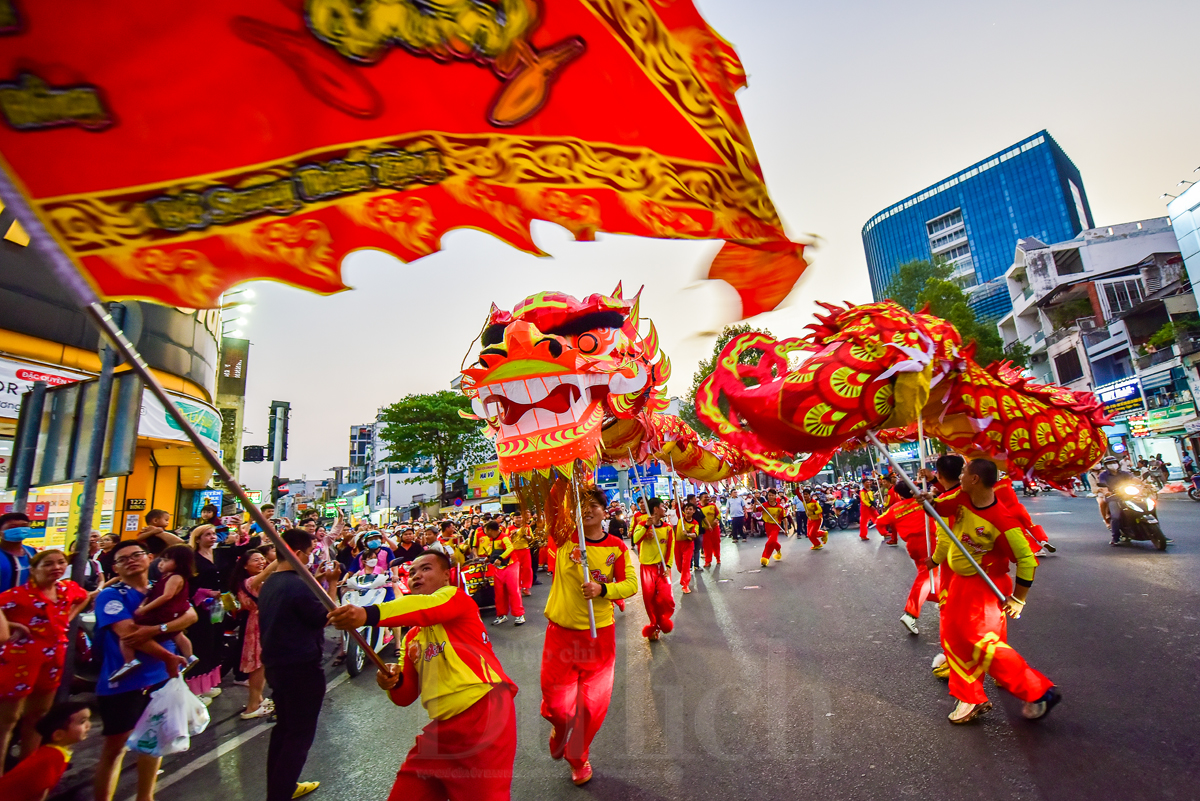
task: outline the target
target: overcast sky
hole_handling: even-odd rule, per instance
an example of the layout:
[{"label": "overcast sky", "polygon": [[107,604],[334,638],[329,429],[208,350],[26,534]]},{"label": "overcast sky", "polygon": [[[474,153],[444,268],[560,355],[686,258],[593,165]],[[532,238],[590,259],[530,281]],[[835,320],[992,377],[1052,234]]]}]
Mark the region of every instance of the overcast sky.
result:
[{"label": "overcast sky", "polygon": [[[697,0],[708,22],[737,48],[750,80],[739,96],[773,198],[793,238],[817,235],[820,248],[809,251],[811,266],[782,309],[753,319],[779,336],[796,335],[811,320],[814,300],[867,302],[871,299],[860,230],[873,213],[1045,127],[1080,168],[1097,226],[1166,215],[1161,196],[1200,166],[1200,105],[1197,98],[1200,6],[1195,0],[988,2],[767,2],[763,0]],[[553,258],[537,259],[476,231],[457,231],[444,238],[444,250],[407,266],[382,253],[355,253],[343,266],[344,279],[354,290],[327,299],[271,283],[256,282],[257,307],[251,316],[245,444],[266,444],[267,407],[272,399],[291,401],[293,409],[286,476],[318,478],[331,466],[347,464],[349,426],[373,420],[377,409],[405,395],[447,388],[493,300],[505,309],[538,290],[560,290],[579,296],[612,289],[620,279],[631,292],[644,283],[643,313],[653,318],[674,367],[671,394],[686,392],[699,358],[710,351],[715,332],[737,315],[737,297],[726,284],[699,281],[718,245],[602,235],[594,243],[575,243],[561,228],[538,222],[534,238]],[[270,467],[244,464],[242,478],[251,488],[268,488]]]}]

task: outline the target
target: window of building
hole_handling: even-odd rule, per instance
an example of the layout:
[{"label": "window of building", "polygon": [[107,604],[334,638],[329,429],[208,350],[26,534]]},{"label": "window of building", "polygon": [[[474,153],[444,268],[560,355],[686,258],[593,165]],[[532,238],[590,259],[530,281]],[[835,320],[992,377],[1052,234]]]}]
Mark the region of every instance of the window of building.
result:
[{"label": "window of building", "polygon": [[963,223],[963,219],[961,209],[957,209],[949,213],[926,223],[928,233],[931,237],[939,232]]},{"label": "window of building", "polygon": [[1141,303],[1143,295],[1140,278],[1130,278],[1128,279],[1121,279],[1098,285],[1106,307],[1106,319],[1110,319],[1117,314],[1128,310]]},{"label": "window of building", "polygon": [[1073,348],[1053,358],[1058,384],[1066,384],[1082,378],[1084,374],[1077,350]]}]

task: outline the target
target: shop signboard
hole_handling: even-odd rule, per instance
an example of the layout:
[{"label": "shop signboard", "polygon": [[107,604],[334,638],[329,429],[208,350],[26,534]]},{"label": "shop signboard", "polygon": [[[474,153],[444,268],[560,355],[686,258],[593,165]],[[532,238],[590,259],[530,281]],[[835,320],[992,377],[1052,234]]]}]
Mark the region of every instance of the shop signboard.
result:
[{"label": "shop signboard", "polygon": [[204,506],[211,504],[215,506],[220,510],[223,499],[223,490],[213,489],[215,490],[203,490],[195,492],[193,496],[193,504],[192,515],[194,519],[199,519],[201,510]]},{"label": "shop signboard", "polygon": [[33,383],[40,380],[46,382],[49,387],[61,386],[92,377],[86,374],[61,368],[38,365],[6,359],[0,359],[0,418],[18,419],[23,395],[32,390]]},{"label": "shop signboard", "polygon": [[1103,405],[1105,414],[1113,418],[1141,412],[1146,409],[1146,404],[1143,396],[1140,382],[1137,377],[1130,377],[1095,388],[1093,392]]},{"label": "shop signboard", "polygon": [[1182,430],[1186,422],[1192,421],[1196,416],[1196,408],[1193,402],[1179,404],[1163,408],[1151,410],[1145,414],[1145,424],[1148,432],[1159,432],[1177,429]]},{"label": "shop signboard", "polygon": [[1129,427],[1131,436],[1137,438],[1148,437],[1150,434],[1146,421],[1146,415],[1131,415],[1126,422]]}]

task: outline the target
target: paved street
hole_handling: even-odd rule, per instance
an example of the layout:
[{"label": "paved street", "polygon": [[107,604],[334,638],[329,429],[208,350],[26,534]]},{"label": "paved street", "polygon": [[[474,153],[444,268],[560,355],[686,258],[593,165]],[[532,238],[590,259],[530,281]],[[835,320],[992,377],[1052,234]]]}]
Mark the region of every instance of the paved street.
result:
[{"label": "paved street", "polygon": [[[944,719],[953,705],[927,666],[937,650],[936,612],[927,604],[920,637],[908,636],[898,621],[913,569],[903,549],[859,542],[855,532],[834,532],[826,549],[812,554],[803,540],[785,543],[784,562],[759,571],[760,540],[739,547],[725,542],[723,569],[703,574],[693,595],[681,597],[676,631],[652,646],[638,635],[646,617],[638,598],[618,620],[618,666],[612,709],[592,751],[597,777],[582,791],[570,785],[566,764],[551,761],[545,750],[549,727],[539,716],[538,672],[544,624],[540,611],[549,586],[536,587],[528,626],[493,631],[499,657],[521,689],[517,699],[520,728],[513,798],[689,799],[806,798],[837,799],[1179,799],[1200,797],[1195,713],[1200,704],[1200,590],[1200,506],[1181,496],[1164,496],[1160,515],[1175,544],[1165,555],[1143,545],[1112,550],[1092,499],[1056,496],[1029,500],[1027,506],[1060,548],[1057,556],[1044,559],[1024,617],[1010,625],[1010,643],[1061,686],[1066,700],[1040,725],[1021,719],[1019,702],[988,685],[996,708],[977,725],[953,727]],[[331,671],[333,682],[303,778],[321,780],[317,801],[385,799],[395,771],[425,716],[418,708],[395,708],[375,686],[373,672],[348,681]],[[234,717],[194,741],[192,752],[166,760],[159,801],[262,799],[269,725]],[[132,775],[127,771],[117,798],[131,798]],[[246,691],[234,687],[219,701],[236,702]]]}]

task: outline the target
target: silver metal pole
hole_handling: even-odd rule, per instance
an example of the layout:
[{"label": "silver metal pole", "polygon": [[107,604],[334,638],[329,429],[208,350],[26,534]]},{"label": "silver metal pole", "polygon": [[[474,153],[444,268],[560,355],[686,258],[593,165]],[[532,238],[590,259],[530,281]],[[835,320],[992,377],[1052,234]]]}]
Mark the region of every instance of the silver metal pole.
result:
[{"label": "silver metal pole", "polygon": [[[284,432],[286,409],[280,405],[274,409],[275,414],[274,427],[275,436],[273,457],[273,476],[272,487],[275,487],[281,474],[281,467],[284,443]],[[278,500],[271,498],[272,503],[279,504]]]},{"label": "silver metal pole", "polygon": [[13,511],[25,514],[33,474],[33,470],[44,408],[45,396],[48,386],[46,381],[35,381],[26,401],[22,405],[21,411],[22,421],[19,440],[14,451],[14,498]]},{"label": "silver metal pole", "polygon": [[[80,496],[80,516],[71,563],[72,579],[81,586],[89,559],[91,533],[105,445],[117,357],[116,351],[103,347],[89,444],[83,490]],[[77,615],[70,621],[65,660],[67,678],[60,683],[55,699],[61,702],[69,699],[74,671],[77,632],[81,618]],[[109,306],[109,314],[119,328],[124,322],[124,305],[114,303]],[[114,508],[114,521],[120,518]]]},{"label": "silver metal pole", "polygon": [[[945,521],[928,501],[923,501],[923,506],[926,512],[935,520],[951,541],[976,570],[979,575],[998,598],[1002,604],[1007,601],[1007,597],[998,588],[953,532]],[[867,437],[903,479],[915,495],[919,495],[920,491],[908,475],[895,460],[885,446],[882,445],[873,432],[867,431]]]},{"label": "silver metal pole", "polygon": [[[100,303],[94,291],[32,210],[5,170],[0,169],[0,199],[12,210],[30,238],[30,244],[49,260],[51,272],[100,332],[143,379],[145,385],[174,419],[189,440],[238,499],[274,545],[278,556],[284,558],[327,609],[332,610],[338,606],[282,539],[260,509],[251,501],[243,488],[176,406],[162,385],[136,349]],[[386,665],[357,630],[347,632],[379,669],[386,670]]]},{"label": "silver metal pole", "polygon": [[[572,469],[572,479],[575,497],[576,517],[579,547],[581,556],[581,566],[585,582],[589,582],[591,578],[588,564],[586,539],[582,522],[581,501],[576,470]],[[589,631],[593,639],[597,637],[594,607],[593,599],[588,598]]]}]

